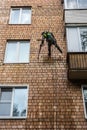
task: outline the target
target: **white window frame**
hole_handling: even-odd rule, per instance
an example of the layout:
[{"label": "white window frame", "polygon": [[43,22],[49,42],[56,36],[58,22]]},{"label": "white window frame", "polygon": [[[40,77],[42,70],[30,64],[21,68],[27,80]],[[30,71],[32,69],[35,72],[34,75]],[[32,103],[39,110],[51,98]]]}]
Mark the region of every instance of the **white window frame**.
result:
[{"label": "white window frame", "polygon": [[[2,84],[4,85],[0,85],[0,89],[3,88],[7,88],[5,89],[9,88],[7,87],[12,88],[12,98],[11,107],[10,116],[0,116],[0,119],[26,119],[27,118],[28,108],[28,95],[29,89],[29,85],[25,84],[26,85],[10,85]],[[19,117],[15,116],[12,116],[13,110],[13,103],[14,89],[17,88],[21,88],[19,89],[24,88],[26,88],[27,92],[27,96],[26,105],[26,116]],[[5,100],[5,102],[6,102],[6,101]]]},{"label": "white window frame", "polygon": [[84,91],[84,87],[87,88],[87,85],[83,85],[81,86],[82,88],[82,93],[83,103],[84,111],[85,119],[87,119],[87,115],[85,105],[84,94],[83,89]]},{"label": "white window frame", "polygon": [[[11,23],[12,11],[12,10],[16,9],[14,10],[19,9],[20,11],[19,16],[18,23],[16,23],[17,24],[24,24],[22,25],[27,24],[31,24],[31,14],[30,17],[30,23],[21,23],[22,10],[25,8],[31,10],[31,7],[21,7],[17,8],[11,8],[10,15],[10,17],[9,24],[14,24],[15,25],[15,23],[12,23]],[[31,13],[32,15],[32,12]]]},{"label": "white window frame", "polygon": [[74,9],[72,10],[77,9],[87,9],[87,7],[81,7],[79,6],[79,2],[80,1],[76,0],[76,8],[68,8],[67,5],[67,0],[65,0],[64,3],[64,8],[67,9]]},{"label": "white window frame", "polygon": [[[30,61],[30,40],[28,40],[15,41],[16,40],[12,41],[8,40],[10,41],[7,41],[5,52],[4,63],[29,63]],[[7,47],[9,43],[9,42],[16,42],[17,43],[17,47],[16,58],[17,58],[15,62],[11,61],[13,62],[10,62],[6,61],[7,54],[6,54],[9,50],[8,51]],[[21,62],[23,61],[19,61],[19,55],[20,45],[21,41],[23,42],[24,41],[24,42],[27,41],[29,44],[29,52],[28,57],[29,55],[28,60],[29,61]],[[14,44],[15,43],[13,43],[13,44]]]}]

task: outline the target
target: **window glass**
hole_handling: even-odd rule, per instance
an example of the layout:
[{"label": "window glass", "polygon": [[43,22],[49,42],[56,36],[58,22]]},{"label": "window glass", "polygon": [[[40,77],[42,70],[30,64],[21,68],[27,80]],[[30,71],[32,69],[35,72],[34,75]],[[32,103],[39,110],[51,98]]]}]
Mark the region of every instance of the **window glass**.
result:
[{"label": "window glass", "polygon": [[27,9],[23,9],[22,11],[21,18],[21,22],[22,24],[26,24],[31,23],[31,10]]},{"label": "window glass", "polygon": [[87,51],[87,29],[80,29],[80,35],[82,48],[83,51]]},{"label": "window glass", "polygon": [[7,101],[11,100],[12,96],[12,89],[7,89],[3,88],[2,90],[1,88],[0,101],[5,101],[3,100]]},{"label": "window glass", "polygon": [[84,99],[87,103],[87,89],[85,87],[83,93],[84,91]]},{"label": "window glass", "polygon": [[78,0],[79,7],[83,8],[87,8],[87,0]]},{"label": "window glass", "polygon": [[66,4],[67,7],[65,8],[74,9],[83,8],[87,8],[87,0],[65,0]]},{"label": "window glass", "polygon": [[6,48],[6,52],[5,61],[10,63],[11,62],[15,62],[17,59],[17,43],[15,42],[8,42]]},{"label": "window glass", "polygon": [[30,46],[29,41],[18,41],[14,42],[16,41],[10,41],[12,42],[8,42],[6,48],[5,59],[5,63],[24,63],[29,62],[29,50]]},{"label": "window glass", "polygon": [[73,28],[75,27],[71,28],[67,28],[67,40],[68,48],[68,52],[80,52],[80,47],[78,35],[78,31],[77,28]]},{"label": "window glass", "polygon": [[11,16],[11,23],[14,24],[18,24],[19,22],[20,10],[21,9],[12,9]]},{"label": "window glass", "polygon": [[0,116],[10,116],[11,108],[11,103],[1,102],[0,105]]},{"label": "window glass", "polygon": [[22,116],[26,116],[26,105],[27,101],[26,103],[27,99],[27,89],[26,88],[20,89],[16,88],[18,89],[15,89],[14,94],[13,109],[13,116],[18,116],[16,117]]},{"label": "window glass", "polygon": [[77,7],[77,0],[69,0],[65,1],[67,2],[67,8],[73,9]]},{"label": "window glass", "polygon": [[11,14],[10,18],[11,16],[10,20],[10,24],[31,24],[31,9],[29,8],[12,8],[11,13]]},{"label": "window glass", "polygon": [[82,28],[84,27],[68,27],[66,31],[67,31],[67,42],[68,52],[87,52],[87,28],[86,27]]},{"label": "window glass", "polygon": [[87,89],[85,88],[83,89],[84,99],[85,110],[86,118],[87,116]]},{"label": "window glass", "polygon": [[23,41],[25,42],[20,42],[20,46],[19,57],[19,62],[29,62],[29,42]]},{"label": "window glass", "polygon": [[18,88],[11,88],[13,89],[9,88],[1,88],[0,99],[0,117],[24,117],[26,116],[27,102],[27,89],[26,87],[20,88],[16,87]]},{"label": "window glass", "polygon": [[86,115],[87,118],[87,100],[85,103]]}]

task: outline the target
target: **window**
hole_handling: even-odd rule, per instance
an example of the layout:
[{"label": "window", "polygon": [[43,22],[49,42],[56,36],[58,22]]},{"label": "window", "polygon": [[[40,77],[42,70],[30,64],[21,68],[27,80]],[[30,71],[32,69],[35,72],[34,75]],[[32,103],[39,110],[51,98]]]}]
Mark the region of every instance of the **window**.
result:
[{"label": "window", "polygon": [[82,50],[86,52],[87,52],[87,28],[85,29],[80,29],[80,34],[81,40]]},{"label": "window", "polygon": [[82,89],[83,94],[83,98],[84,108],[85,118],[87,118],[87,86],[85,84]]},{"label": "window", "polygon": [[82,9],[87,8],[87,0],[65,0],[65,8],[70,9],[76,9],[81,8]]},{"label": "window", "polygon": [[27,111],[27,87],[19,87],[21,88],[17,87],[12,87],[14,88],[8,87],[10,88],[5,87],[1,87],[0,90],[1,88],[0,97],[0,118],[10,117],[11,118],[13,117],[14,119],[14,117],[18,118],[22,117],[20,118],[26,117]]},{"label": "window", "polygon": [[24,8],[13,8],[11,9],[10,20],[10,24],[31,24],[31,8],[26,8],[28,7]]},{"label": "window", "polygon": [[65,30],[67,30],[67,37],[68,51],[71,52],[87,52],[87,27],[69,27]]},{"label": "window", "polygon": [[8,41],[6,47],[5,58],[4,62],[7,63],[25,63],[29,62],[29,54],[30,46],[29,41]]}]

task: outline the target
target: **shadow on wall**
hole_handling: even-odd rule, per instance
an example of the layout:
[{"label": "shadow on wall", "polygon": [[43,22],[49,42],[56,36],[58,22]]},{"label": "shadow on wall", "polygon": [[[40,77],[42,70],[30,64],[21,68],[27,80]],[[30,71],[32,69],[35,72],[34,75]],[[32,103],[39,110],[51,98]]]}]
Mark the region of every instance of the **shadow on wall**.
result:
[{"label": "shadow on wall", "polygon": [[64,59],[60,56],[57,58],[51,57],[49,60],[48,56],[44,56],[46,57],[43,57],[43,63],[51,63],[52,64],[56,62],[62,62],[63,60]]}]

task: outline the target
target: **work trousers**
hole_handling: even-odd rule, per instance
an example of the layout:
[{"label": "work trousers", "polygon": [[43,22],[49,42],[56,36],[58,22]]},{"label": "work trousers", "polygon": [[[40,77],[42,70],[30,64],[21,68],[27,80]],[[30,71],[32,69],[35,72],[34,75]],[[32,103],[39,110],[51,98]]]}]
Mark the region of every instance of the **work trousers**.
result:
[{"label": "work trousers", "polygon": [[52,43],[50,42],[48,42],[48,56],[51,57],[51,46],[54,45],[58,50],[59,51],[62,53],[62,51],[58,45],[57,45],[56,41]]}]

